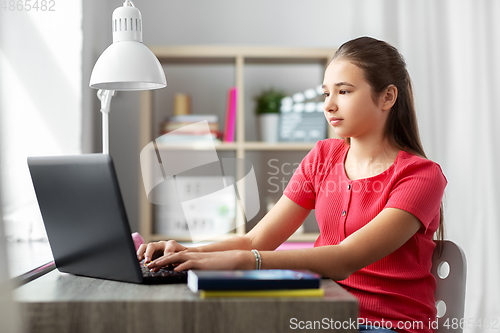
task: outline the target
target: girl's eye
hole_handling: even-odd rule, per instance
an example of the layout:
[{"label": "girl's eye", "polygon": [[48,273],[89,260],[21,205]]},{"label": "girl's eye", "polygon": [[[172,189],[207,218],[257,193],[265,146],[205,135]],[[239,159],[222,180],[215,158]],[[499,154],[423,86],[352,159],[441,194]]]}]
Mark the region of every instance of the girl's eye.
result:
[{"label": "girl's eye", "polygon": [[323,97],[325,98],[329,96],[329,93],[325,93],[327,92],[323,93]]},{"label": "girl's eye", "polygon": [[339,94],[344,95],[342,94],[347,94],[350,92],[345,90],[341,90],[340,89]]}]

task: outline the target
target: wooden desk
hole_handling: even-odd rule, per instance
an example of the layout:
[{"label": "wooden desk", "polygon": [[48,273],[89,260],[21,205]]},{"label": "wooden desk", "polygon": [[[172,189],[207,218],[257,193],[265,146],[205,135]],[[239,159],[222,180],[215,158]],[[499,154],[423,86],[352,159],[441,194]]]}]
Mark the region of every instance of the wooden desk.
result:
[{"label": "wooden desk", "polygon": [[[334,282],[330,280],[322,280],[322,286],[325,290],[325,298],[214,298],[202,300],[184,284],[164,285],[139,285],[75,276],[55,270],[15,290],[15,298],[20,304],[24,322],[27,326],[27,331],[35,333],[72,332],[112,333],[117,332],[212,332],[216,333],[249,332],[253,333],[268,332],[287,332],[314,331],[305,327],[317,321],[316,326],[321,331],[333,331],[333,329],[323,329],[343,322],[356,321],[358,311],[357,300]],[[349,329],[339,331],[355,332],[352,325]]]}]

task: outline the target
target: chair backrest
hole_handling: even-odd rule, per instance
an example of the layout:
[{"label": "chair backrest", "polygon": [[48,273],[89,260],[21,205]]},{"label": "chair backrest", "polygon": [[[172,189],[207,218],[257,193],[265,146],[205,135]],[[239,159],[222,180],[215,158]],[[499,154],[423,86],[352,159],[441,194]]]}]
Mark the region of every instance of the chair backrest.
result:
[{"label": "chair backrest", "polygon": [[435,278],[437,284],[435,294],[437,313],[437,317],[436,333],[447,332],[447,333],[458,332],[463,332],[463,323],[460,322],[464,315],[465,300],[466,274],[467,267],[465,254],[459,246],[451,241],[447,240],[443,241],[436,241],[437,245],[433,255],[431,272]]}]

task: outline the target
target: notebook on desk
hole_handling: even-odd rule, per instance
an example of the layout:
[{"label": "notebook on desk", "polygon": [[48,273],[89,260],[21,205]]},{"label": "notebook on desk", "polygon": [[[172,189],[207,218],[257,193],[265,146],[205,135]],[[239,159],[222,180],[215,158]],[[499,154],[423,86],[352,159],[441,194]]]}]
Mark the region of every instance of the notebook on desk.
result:
[{"label": "notebook on desk", "polygon": [[171,269],[164,269],[158,273],[152,274],[140,264],[137,258],[125,209],[111,157],[106,154],[87,154],[83,155],[47,157],[28,157],[28,164],[40,209],[56,266],[62,272],[97,278],[136,283],[178,283],[187,281],[187,272],[175,272]]}]

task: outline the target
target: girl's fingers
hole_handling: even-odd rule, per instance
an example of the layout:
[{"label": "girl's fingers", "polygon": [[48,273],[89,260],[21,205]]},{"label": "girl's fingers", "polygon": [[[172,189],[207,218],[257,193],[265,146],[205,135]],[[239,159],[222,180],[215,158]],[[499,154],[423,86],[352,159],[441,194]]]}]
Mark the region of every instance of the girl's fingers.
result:
[{"label": "girl's fingers", "polygon": [[222,260],[214,261],[220,265],[213,265],[215,256],[220,258],[221,254],[224,258],[228,257],[220,253],[206,253],[192,252],[185,250],[178,252],[173,252],[167,253],[163,256],[149,263],[146,267],[154,271],[158,271],[159,269],[168,265],[173,265],[175,271],[182,271],[192,269],[234,269],[234,266],[230,259],[235,258],[232,254],[228,259],[230,260]]},{"label": "girl's fingers", "polygon": [[181,251],[185,249],[186,248],[175,241],[173,240],[169,240],[171,241],[166,242],[164,250],[165,253],[170,252],[177,252]]},{"label": "girl's fingers", "polygon": [[146,266],[149,268],[156,268],[161,267],[178,262],[183,260],[177,255],[180,253],[170,252],[172,253],[168,253],[161,257],[151,262]]},{"label": "girl's fingers", "polygon": [[158,251],[163,251],[165,246],[165,242],[157,242],[153,243],[150,243],[148,244],[144,255],[144,259],[146,263],[151,261],[155,252]]},{"label": "girl's fingers", "polygon": [[182,271],[196,268],[194,265],[194,260],[189,260],[177,265],[174,269],[174,271]]},{"label": "girl's fingers", "polygon": [[177,252],[181,252],[187,250],[188,248],[181,245],[175,241],[172,240],[168,241],[164,241],[154,242],[146,244],[141,244],[137,251],[137,256],[139,261],[145,260],[146,263],[151,261],[156,252],[163,252],[164,255]]},{"label": "girl's fingers", "polygon": [[143,260],[144,258],[144,254],[146,250],[147,244],[141,244],[138,249],[137,252],[137,256],[139,261]]}]

